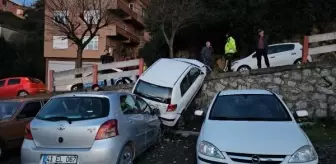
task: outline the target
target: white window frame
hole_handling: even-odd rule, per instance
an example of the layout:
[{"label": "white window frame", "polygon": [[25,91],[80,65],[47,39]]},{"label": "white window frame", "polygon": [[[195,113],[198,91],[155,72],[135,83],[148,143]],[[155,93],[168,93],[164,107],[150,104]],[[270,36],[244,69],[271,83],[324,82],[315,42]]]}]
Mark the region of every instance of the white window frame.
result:
[{"label": "white window frame", "polygon": [[59,16],[59,18],[64,20],[62,21],[65,23],[67,23],[67,21],[66,17],[70,15],[69,14],[68,11],[64,11],[59,10],[55,11],[54,10],[53,15],[54,23],[58,23],[59,22],[56,22],[56,20]]},{"label": "white window frame", "polygon": [[[99,38],[100,37],[96,36],[92,38],[90,42],[86,45],[85,50],[98,50],[99,48]],[[85,36],[83,40],[83,42],[84,42],[91,36]]]},{"label": "white window frame", "polygon": [[66,36],[53,36],[53,40],[52,45],[53,43],[53,49],[67,49],[69,46],[69,42]]},{"label": "white window frame", "polygon": [[[84,11],[84,18],[86,22],[94,24],[98,24],[98,23],[100,16],[99,10],[86,10],[88,11]],[[90,20],[93,16],[93,22],[90,22]]]}]

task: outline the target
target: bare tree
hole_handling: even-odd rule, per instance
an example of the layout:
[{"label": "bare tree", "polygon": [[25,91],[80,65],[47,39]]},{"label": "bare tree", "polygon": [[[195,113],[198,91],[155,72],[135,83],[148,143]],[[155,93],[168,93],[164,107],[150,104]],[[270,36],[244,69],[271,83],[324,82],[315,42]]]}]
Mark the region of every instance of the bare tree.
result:
[{"label": "bare tree", "polygon": [[149,6],[146,11],[146,23],[150,31],[154,31],[158,29],[161,30],[167,43],[169,47],[169,55],[172,59],[174,56],[174,49],[173,49],[175,37],[178,31],[194,23],[196,23],[200,20],[200,16],[205,12],[205,9],[201,1],[202,0],[153,0]]},{"label": "bare tree", "polygon": [[76,68],[82,68],[82,57],[83,51],[90,41],[97,35],[99,30],[107,26],[115,20],[111,14],[109,14],[109,10],[116,5],[116,0],[46,0],[45,5],[46,9],[45,14],[45,20],[47,24],[50,29],[46,29],[48,32],[61,34],[66,37],[63,39],[68,39],[77,46],[77,53]]}]

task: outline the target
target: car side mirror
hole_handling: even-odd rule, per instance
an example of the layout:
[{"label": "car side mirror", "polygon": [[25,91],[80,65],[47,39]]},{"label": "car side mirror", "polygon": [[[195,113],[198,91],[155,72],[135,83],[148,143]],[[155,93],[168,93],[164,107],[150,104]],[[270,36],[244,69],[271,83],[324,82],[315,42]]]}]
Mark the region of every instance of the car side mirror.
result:
[{"label": "car side mirror", "polygon": [[308,117],[309,113],[308,115],[308,111],[304,110],[297,110],[299,111],[295,111],[294,114],[294,118],[298,119],[299,118],[303,118]]},{"label": "car side mirror", "polygon": [[204,112],[203,110],[196,110],[194,113],[194,115],[199,116],[203,116]]},{"label": "car side mirror", "polygon": [[256,54],[255,54],[251,56],[253,57],[251,58],[256,58]]},{"label": "car side mirror", "polygon": [[22,119],[26,118],[26,115],[24,114],[18,114],[20,115],[16,116],[16,119]]},{"label": "car side mirror", "polygon": [[156,108],[152,109],[152,113],[150,114],[155,115],[159,116],[160,114],[160,110]]}]

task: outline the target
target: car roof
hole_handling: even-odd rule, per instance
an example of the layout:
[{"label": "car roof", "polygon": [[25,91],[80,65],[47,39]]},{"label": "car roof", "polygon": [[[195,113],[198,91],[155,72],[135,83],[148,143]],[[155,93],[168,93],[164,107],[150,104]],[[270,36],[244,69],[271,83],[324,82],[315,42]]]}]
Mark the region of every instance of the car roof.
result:
[{"label": "car roof", "polygon": [[185,62],[172,59],[162,58],[161,58],[151,66],[141,75],[140,79],[150,83],[165,87],[173,87],[176,82],[180,77],[186,70],[186,69],[193,64],[190,64]]},{"label": "car roof", "polygon": [[70,97],[79,96],[96,97],[106,97],[114,95],[127,94],[131,94],[129,93],[124,92],[110,91],[98,91],[100,92],[94,91],[90,91],[92,92],[79,92],[67,93],[54,96],[51,98],[55,98]]},{"label": "car roof", "polygon": [[4,99],[0,100],[0,102],[22,102],[33,101],[37,101],[49,99],[51,98],[48,96],[41,96],[39,97],[32,97],[18,98],[8,99]]},{"label": "car roof", "polygon": [[296,42],[290,42],[288,43],[280,43],[268,45],[268,46],[272,46],[285,45],[291,44],[298,45],[302,45],[300,43]]},{"label": "car roof", "polygon": [[274,94],[270,91],[261,89],[244,89],[242,90],[227,90],[221,91],[219,92],[219,96],[232,95],[250,94],[254,94],[267,95],[272,95]]}]

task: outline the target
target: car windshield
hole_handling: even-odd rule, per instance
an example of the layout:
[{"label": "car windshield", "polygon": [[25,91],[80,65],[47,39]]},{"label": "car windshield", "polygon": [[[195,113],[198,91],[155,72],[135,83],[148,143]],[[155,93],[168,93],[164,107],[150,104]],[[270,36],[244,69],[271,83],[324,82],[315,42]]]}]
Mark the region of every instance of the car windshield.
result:
[{"label": "car windshield", "polygon": [[282,103],[277,97],[273,95],[253,94],[245,94],[241,95],[228,95],[218,96],[214,103],[210,113],[209,120],[222,120],[243,121],[290,121],[292,120],[289,114],[286,109]]},{"label": "car windshield", "polygon": [[5,119],[11,118],[15,113],[18,109],[21,103],[19,102],[0,102],[0,120]]},{"label": "car windshield", "polygon": [[134,91],[134,94],[138,95],[144,98],[152,100],[158,102],[169,104],[171,100],[171,95],[172,89],[167,87],[164,87],[152,84],[149,83],[141,80],[140,79]]},{"label": "car windshield", "polygon": [[71,121],[86,120],[107,117],[109,113],[109,101],[107,98],[91,97],[64,97],[60,98],[54,98],[49,101],[41,110],[36,117],[37,119],[53,121],[57,121],[62,120]]}]

